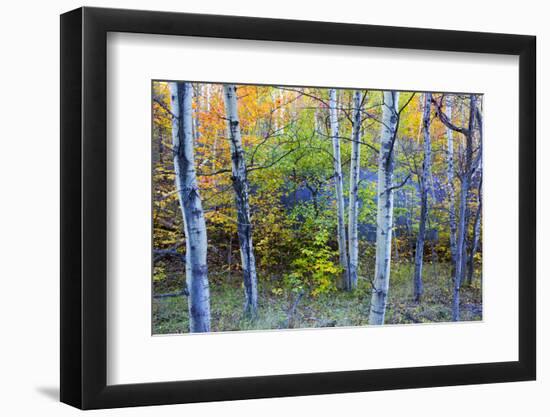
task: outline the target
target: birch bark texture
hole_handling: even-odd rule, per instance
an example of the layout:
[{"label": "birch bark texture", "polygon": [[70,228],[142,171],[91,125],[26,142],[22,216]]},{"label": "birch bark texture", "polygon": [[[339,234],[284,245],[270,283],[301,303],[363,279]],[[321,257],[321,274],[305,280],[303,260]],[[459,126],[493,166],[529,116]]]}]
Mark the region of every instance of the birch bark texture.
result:
[{"label": "birch bark texture", "polygon": [[[196,145],[199,139],[200,123],[199,115],[199,111],[196,111],[195,114],[193,128],[193,135],[194,145]],[[202,84],[198,83],[195,86],[195,100],[196,110],[200,110],[201,108]]]},{"label": "birch bark texture", "polygon": [[459,209],[459,215],[457,235],[457,254],[453,286],[452,321],[460,321],[460,289],[465,272],[466,250],[467,224],[468,209],[467,205],[471,182],[473,157],[473,144],[476,104],[476,96],[472,94],[469,101],[470,106],[468,128],[464,133],[466,144],[465,149],[464,168],[461,174],[461,187]]},{"label": "birch bark texture", "polygon": [[431,166],[431,146],[430,127],[431,105],[431,93],[425,93],[424,96],[422,125],[424,144],[424,158],[421,175],[419,181],[421,196],[421,210],[419,222],[419,229],[417,237],[415,253],[415,264],[413,284],[413,294],[415,302],[420,302],[423,294],[423,281],[422,277],[423,265],[424,247],[426,230],[426,226],[428,215],[428,197],[430,190]]},{"label": "birch bark texture", "polygon": [[330,89],[329,94],[329,111],[330,125],[333,150],[334,179],[335,185],[335,197],[337,205],[337,232],[339,252],[339,260],[342,273],[340,287],[345,290],[351,290],[351,286],[347,253],[345,218],[345,205],[343,193],[343,181],[341,161],[341,156],[339,130],[339,125],[337,107],[337,93],[335,89]]},{"label": "birch bark texture", "polygon": [[478,250],[479,243],[480,239],[481,229],[482,202],[482,174],[480,169],[479,173],[479,177],[480,175],[478,186],[477,201],[478,205],[477,206],[473,228],[473,234],[471,250],[469,258],[466,284],[471,286],[473,279],[475,256]]},{"label": "birch bark texture", "polygon": [[389,286],[391,263],[391,249],[393,218],[393,192],[394,144],[396,139],[398,123],[398,110],[399,92],[386,90],[383,94],[382,115],[382,124],[380,138],[380,143],[377,192],[378,196],[377,207],[377,226],[375,272],[369,317],[369,325],[380,325],[384,324]]},{"label": "birch bark texture", "polygon": [[350,289],[356,289],[358,280],[358,213],[359,207],[358,190],[360,175],[360,158],[361,118],[361,91],[355,90],[353,99],[352,149],[351,152],[349,196],[349,219],[348,228],[349,250],[349,275]]},{"label": "birch bark texture", "polygon": [[224,96],[227,124],[227,130],[230,141],[232,168],[232,181],[237,212],[237,228],[239,240],[245,295],[244,312],[247,317],[256,317],[258,310],[257,276],[252,236],[252,230],[249,201],[249,187],[245,157],[242,142],[237,100],[237,87],[233,84],[224,84]]},{"label": "birch bark texture", "polygon": [[[455,177],[454,158],[454,153],[453,130],[448,126],[446,127],[447,145],[447,152],[446,157],[447,161],[447,191],[449,202],[449,214],[450,236],[450,246],[451,260],[454,270],[454,266],[456,262],[457,247],[456,236],[457,230],[455,200],[455,192],[454,181]],[[447,95],[445,102],[445,114],[449,121],[452,121],[452,97]]]},{"label": "birch bark texture", "polygon": [[207,234],[204,213],[198,187],[195,164],[193,141],[192,87],[190,83],[181,83],[171,82],[170,89],[172,116],[172,139],[176,189],[183,218],[186,247],[186,280],[188,295],[188,304],[190,332],[210,332],[210,302],[207,263]]},{"label": "birch bark texture", "polygon": [[473,228],[472,237],[472,243],[469,258],[467,275],[466,280],[468,286],[472,284],[474,269],[474,258],[479,246],[481,234],[482,204],[482,185],[483,173],[482,161],[483,139],[483,130],[481,113],[477,107],[476,109],[476,115],[477,127],[479,134],[479,139],[478,154],[476,158],[477,162],[473,175],[474,179],[478,177],[477,196],[477,206]]}]

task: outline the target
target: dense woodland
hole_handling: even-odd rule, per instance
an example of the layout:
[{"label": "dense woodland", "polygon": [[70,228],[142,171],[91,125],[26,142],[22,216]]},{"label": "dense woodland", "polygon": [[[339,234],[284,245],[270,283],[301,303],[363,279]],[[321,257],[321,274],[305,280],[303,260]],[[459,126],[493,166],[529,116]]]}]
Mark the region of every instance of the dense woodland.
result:
[{"label": "dense woodland", "polygon": [[482,318],[482,95],[174,82],[157,82],[152,86],[153,212],[153,334],[170,333],[394,324],[478,320]]}]

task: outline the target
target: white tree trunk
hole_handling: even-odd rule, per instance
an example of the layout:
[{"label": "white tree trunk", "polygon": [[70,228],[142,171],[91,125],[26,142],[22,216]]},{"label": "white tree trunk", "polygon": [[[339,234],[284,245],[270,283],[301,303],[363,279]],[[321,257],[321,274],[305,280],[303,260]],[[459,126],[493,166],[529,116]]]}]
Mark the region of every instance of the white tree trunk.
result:
[{"label": "white tree trunk", "polygon": [[461,176],[461,189],[459,211],[459,217],[457,235],[457,254],[453,286],[452,321],[460,321],[460,287],[465,273],[467,222],[468,210],[467,203],[467,199],[470,188],[472,172],[474,124],[474,118],[476,107],[476,99],[475,95],[470,95],[470,102],[468,132],[465,136],[466,140],[464,169]]},{"label": "white tree trunk", "polygon": [[462,180],[461,184],[459,208],[459,215],[457,235],[457,253],[455,267],[455,272],[453,282],[453,294],[452,317],[452,321],[460,321],[460,297],[461,277],[463,276],[464,260],[466,256],[465,243],[467,229],[466,228],[466,215],[467,197],[470,181],[466,175]]},{"label": "white tree trunk", "polygon": [[358,214],[359,206],[358,191],[360,168],[361,110],[361,91],[355,91],[353,100],[354,106],[352,133],[352,146],[350,172],[349,210],[348,238],[349,240],[349,261],[350,289],[354,289],[357,287],[358,275]]},{"label": "white tree trunk", "polygon": [[210,101],[211,99],[211,84],[206,84],[206,111],[209,113],[211,109]]},{"label": "white tree trunk", "polygon": [[270,126],[272,132],[275,133],[278,131],[278,114],[279,110],[278,109],[278,105],[276,104],[277,100],[277,90],[276,88],[272,88],[270,93],[271,99],[274,104],[274,107],[271,113]]},{"label": "white tree trunk", "polygon": [[468,263],[467,284],[471,285],[473,277],[474,265],[474,257],[478,249],[481,231],[482,207],[482,182],[483,176],[482,171],[482,162],[483,132],[481,115],[476,107],[476,116],[477,126],[479,133],[479,141],[477,161],[477,165],[472,175],[473,178],[478,177],[477,200],[478,206],[477,206],[473,229],[473,235],[469,261]]},{"label": "white tree trunk", "polygon": [[202,89],[200,83],[195,84],[195,95],[194,93],[196,110],[193,120],[193,135],[194,145],[196,145],[199,139],[199,131],[200,127],[199,112],[201,109],[200,100],[201,102],[201,93]]},{"label": "white tree trunk", "polygon": [[170,83],[171,101],[172,112],[174,116],[172,120],[172,139],[174,160],[175,180],[184,223],[184,229],[186,244],[186,281],[188,293],[188,301],[190,332],[210,332],[210,302],[207,269],[207,238],[205,220],[196,177],[192,128],[193,119],[192,112],[192,86],[188,83]]},{"label": "white tree trunk", "polygon": [[419,230],[417,238],[415,254],[415,265],[413,285],[414,298],[416,302],[420,302],[423,292],[423,283],[422,276],[424,248],[426,226],[428,214],[428,196],[430,187],[431,169],[431,148],[430,127],[431,105],[431,93],[424,93],[424,100],[423,122],[422,122],[424,142],[424,156],[423,167],[420,179],[421,205],[421,211],[419,223]]},{"label": "white tree trunk", "polygon": [[388,295],[391,263],[391,249],[393,218],[393,184],[394,152],[393,150],[397,132],[399,92],[391,91],[385,91],[383,95],[382,120],[379,157],[378,178],[377,227],[376,252],[375,274],[370,308],[369,325],[382,325],[384,321]]},{"label": "white tree trunk", "polygon": [[285,110],[284,99],[285,101],[284,95],[284,91],[283,89],[279,89],[279,96],[281,104],[280,105],[280,113],[279,111],[280,117],[278,131],[280,128],[281,132],[279,133],[284,134],[285,132]]},{"label": "white tree trunk", "polygon": [[473,279],[474,265],[474,258],[476,253],[478,249],[480,237],[481,228],[482,206],[482,173],[480,168],[479,171],[479,181],[477,199],[478,206],[477,206],[474,224],[473,229],[473,238],[471,250],[468,265],[467,281],[467,285],[471,285]]},{"label": "white tree trunk", "polygon": [[253,317],[257,316],[257,276],[252,238],[252,229],[250,217],[249,196],[249,188],[245,158],[242,143],[237,103],[236,85],[230,84],[226,84],[224,87],[224,98],[226,110],[228,137],[230,138],[232,166],[232,179],[235,197],[237,212],[238,230],[245,294],[245,300],[244,311],[246,316]]},{"label": "white tree trunk", "polygon": [[[454,173],[454,153],[453,130],[447,127],[446,131],[447,141],[447,190],[449,201],[449,213],[450,235],[450,243],[451,261],[454,268],[456,262],[457,246],[456,237],[457,231],[455,202]],[[445,113],[448,119],[452,122],[452,100],[451,96],[447,96],[446,99]]]},{"label": "white tree trunk", "polygon": [[343,180],[341,164],[340,142],[339,133],[339,124],[337,110],[337,95],[335,89],[331,89],[329,93],[330,121],[331,133],[333,148],[334,182],[335,182],[335,196],[337,204],[337,232],[339,251],[340,268],[343,270],[340,285],[341,289],[351,290],[351,285],[349,273],[349,268],[347,256],[345,218],[345,206],[343,192]]}]

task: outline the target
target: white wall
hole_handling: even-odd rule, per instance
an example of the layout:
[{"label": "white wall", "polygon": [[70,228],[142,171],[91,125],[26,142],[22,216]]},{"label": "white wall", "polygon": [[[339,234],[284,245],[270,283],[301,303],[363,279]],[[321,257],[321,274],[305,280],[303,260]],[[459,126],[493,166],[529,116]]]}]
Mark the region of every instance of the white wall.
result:
[{"label": "white wall", "polygon": [[[2,340],[0,344],[0,409],[4,415],[76,415],[76,410],[57,402],[58,382],[58,352],[59,192],[58,188],[59,74],[59,13],[81,6],[78,1],[61,0],[54,4],[36,1],[4,2],[1,17],[0,112],[1,128],[0,174],[2,203],[0,207],[1,299]],[[263,415],[303,415],[368,414],[381,411],[390,416],[405,414],[411,416],[516,415],[543,416],[549,413],[550,369],[548,358],[550,339],[550,303],[543,304],[542,294],[550,294],[550,284],[546,278],[550,269],[543,261],[550,244],[550,221],[547,216],[539,221],[539,374],[538,382],[292,398],[103,411],[93,415],[177,415],[197,413],[202,416]],[[203,0],[191,2],[161,0],[89,1],[85,4],[92,6],[116,7],[320,20],[391,25],[534,34],[538,36],[538,96],[550,94],[548,82],[540,77],[544,69],[548,75],[550,29],[542,2],[531,0],[499,3],[464,0],[454,2],[394,0],[390,2],[312,1],[281,0],[265,2],[250,0]],[[550,209],[549,192],[543,193],[543,185],[550,177],[550,168],[541,168],[542,155],[550,149],[539,137],[539,213]],[[539,99],[539,124],[548,107]]]}]

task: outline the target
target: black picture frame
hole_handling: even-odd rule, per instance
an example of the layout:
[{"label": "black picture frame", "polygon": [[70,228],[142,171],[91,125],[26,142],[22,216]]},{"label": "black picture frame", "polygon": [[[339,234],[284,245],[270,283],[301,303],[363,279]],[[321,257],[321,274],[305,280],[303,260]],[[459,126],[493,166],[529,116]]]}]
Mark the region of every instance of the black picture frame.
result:
[{"label": "black picture frame", "polygon": [[[83,7],[61,15],[61,362],[61,401],[82,409],[89,409],[290,396],[534,380],[536,376],[536,136],[536,38],[531,36],[288,20]],[[107,180],[106,41],[108,32],[120,32],[276,41],[515,55],[519,57],[519,278],[519,361],[505,362],[265,376],[107,386],[107,272]]]}]

